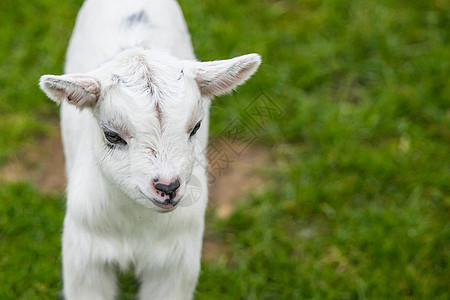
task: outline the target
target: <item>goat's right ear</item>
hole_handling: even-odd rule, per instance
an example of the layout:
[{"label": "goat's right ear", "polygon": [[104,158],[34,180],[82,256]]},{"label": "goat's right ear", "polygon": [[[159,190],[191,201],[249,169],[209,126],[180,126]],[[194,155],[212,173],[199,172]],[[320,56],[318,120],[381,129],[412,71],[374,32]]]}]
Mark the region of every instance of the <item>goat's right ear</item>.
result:
[{"label": "goat's right ear", "polygon": [[75,105],[80,108],[93,107],[100,96],[101,85],[97,79],[89,75],[83,74],[70,74],[66,75],[57,76],[53,75],[45,75],[40,78],[40,87],[46,94],[49,98],[58,103],[61,103],[61,101],[66,100],[70,103]]}]

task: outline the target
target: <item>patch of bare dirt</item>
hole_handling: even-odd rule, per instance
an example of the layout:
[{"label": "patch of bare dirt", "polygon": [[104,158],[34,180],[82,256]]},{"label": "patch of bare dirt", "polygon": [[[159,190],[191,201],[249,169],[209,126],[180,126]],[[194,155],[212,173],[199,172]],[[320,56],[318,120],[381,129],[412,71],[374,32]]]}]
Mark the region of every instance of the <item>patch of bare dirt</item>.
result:
[{"label": "patch of bare dirt", "polygon": [[[220,218],[226,218],[232,214],[237,204],[244,199],[246,194],[261,189],[267,180],[262,174],[261,170],[262,166],[269,168],[273,163],[270,156],[270,149],[251,145],[243,149],[241,145],[225,140],[218,140],[212,141],[214,151],[208,151],[209,166],[208,170],[209,176],[209,200],[208,209],[216,214]],[[30,182],[43,192],[53,194],[58,194],[64,191],[66,183],[64,169],[64,159],[59,128],[54,130],[49,136],[39,139],[36,143],[26,146],[8,160],[6,164],[0,166],[0,181],[15,182],[25,181]],[[226,247],[206,234],[203,249],[203,260],[212,261],[226,255]],[[239,153],[235,152],[239,148]]]},{"label": "patch of bare dirt", "polygon": [[270,153],[270,149],[259,146],[248,146],[237,154],[236,149],[241,149],[240,145],[227,140],[217,140],[212,142],[215,146],[213,152],[220,151],[220,154],[208,152],[208,157],[209,165],[208,172],[210,184],[209,195],[209,208],[215,210],[218,217],[225,218],[231,215],[237,203],[243,200],[246,194],[262,188],[267,179],[262,175],[261,171],[262,165],[268,168],[271,164]]},{"label": "patch of bare dirt", "polygon": [[26,146],[20,150],[8,160],[6,164],[0,166],[0,180],[6,182],[16,182],[25,181],[30,182],[36,186],[36,188],[43,192],[53,194],[61,193],[65,189],[64,157],[62,149],[60,131],[55,129],[49,136],[41,138],[34,143]]}]

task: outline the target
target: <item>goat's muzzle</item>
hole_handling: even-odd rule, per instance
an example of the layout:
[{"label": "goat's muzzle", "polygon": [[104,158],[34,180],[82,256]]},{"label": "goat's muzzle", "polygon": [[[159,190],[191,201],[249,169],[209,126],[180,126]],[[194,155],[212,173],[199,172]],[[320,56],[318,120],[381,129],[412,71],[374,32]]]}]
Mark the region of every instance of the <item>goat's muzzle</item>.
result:
[{"label": "goat's muzzle", "polygon": [[181,201],[176,197],[180,187],[180,179],[178,178],[174,180],[170,181],[164,180],[157,178],[155,178],[152,183],[152,185],[157,196],[151,200],[159,207],[165,209],[172,209]]}]

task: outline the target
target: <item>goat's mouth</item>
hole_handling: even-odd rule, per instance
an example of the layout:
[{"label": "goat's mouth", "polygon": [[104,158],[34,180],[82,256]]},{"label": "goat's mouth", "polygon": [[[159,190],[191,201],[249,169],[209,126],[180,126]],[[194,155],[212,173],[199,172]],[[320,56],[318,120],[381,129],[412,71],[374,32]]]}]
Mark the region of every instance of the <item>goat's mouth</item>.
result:
[{"label": "goat's mouth", "polygon": [[150,199],[156,206],[165,210],[168,211],[175,209],[176,207],[180,202],[180,198],[176,200],[170,200],[168,199],[164,201],[160,201],[154,198],[150,198]]},{"label": "goat's mouth", "polygon": [[155,206],[162,210],[160,210],[159,211],[161,212],[169,212],[175,209],[181,201],[183,197],[175,192],[173,193],[168,197],[162,199],[158,199],[158,198],[152,195],[150,195],[146,193],[140,189],[138,189],[141,194],[146,200],[147,203],[151,203]]}]

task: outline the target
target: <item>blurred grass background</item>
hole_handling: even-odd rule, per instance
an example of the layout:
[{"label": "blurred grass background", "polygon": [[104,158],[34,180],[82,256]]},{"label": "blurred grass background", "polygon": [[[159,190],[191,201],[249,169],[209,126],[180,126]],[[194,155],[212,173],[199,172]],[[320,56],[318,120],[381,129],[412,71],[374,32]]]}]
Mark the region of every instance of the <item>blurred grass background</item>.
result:
[{"label": "blurred grass background", "polygon": [[[208,1],[180,0],[199,60],[221,59],[252,52],[261,53],[264,62],[257,74],[234,94],[220,98],[214,104],[211,119],[211,136],[217,138],[238,115],[244,124],[255,124],[245,110],[263,92],[282,112],[280,117],[270,119],[261,130],[243,132],[245,136],[257,133],[256,143],[271,150],[272,165],[261,169],[269,178],[262,188],[244,195],[232,215],[224,219],[209,211],[207,218],[207,236],[227,250],[216,260],[204,262],[196,299],[449,299],[450,209],[450,44],[450,4],[448,0],[412,1],[376,0],[288,0]],[[40,75],[49,73],[62,74],[65,51],[81,0],[56,1],[52,0],[0,1],[0,166],[27,144],[38,146],[40,139],[50,134],[58,124],[58,108],[39,91],[37,84]],[[64,206],[63,195],[46,194],[30,182],[0,182],[0,299],[56,299],[61,288],[60,269],[60,236]],[[132,299],[128,292],[123,292],[122,299]],[[124,289],[133,290],[124,282]]]}]

